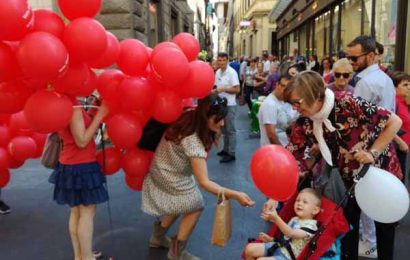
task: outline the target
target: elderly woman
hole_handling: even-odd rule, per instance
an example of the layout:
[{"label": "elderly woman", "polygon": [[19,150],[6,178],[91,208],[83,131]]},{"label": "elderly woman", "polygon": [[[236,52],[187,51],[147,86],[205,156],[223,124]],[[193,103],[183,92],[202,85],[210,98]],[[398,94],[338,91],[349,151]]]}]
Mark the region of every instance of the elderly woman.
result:
[{"label": "elderly woman", "polygon": [[[390,172],[399,178],[403,178],[395,151],[391,144],[391,142],[402,124],[399,117],[385,109],[345,92],[339,92],[335,93],[326,88],[320,74],[312,71],[306,71],[301,73],[290,82],[285,90],[284,97],[301,115],[293,127],[288,148],[300,163],[302,173],[304,169],[304,150],[316,143],[325,162],[330,166],[338,168],[347,189],[353,184],[354,177],[358,172],[361,165],[371,163]],[[358,205],[355,197],[350,197],[344,210],[346,218],[354,228],[344,238],[342,242],[342,251],[343,259],[353,260],[358,258],[359,222],[361,210]],[[375,222],[377,236],[379,259],[393,259],[395,225]]]},{"label": "elderly woman", "polygon": [[330,89],[335,92],[340,91],[345,91],[349,92],[353,94],[354,90],[354,89],[349,83],[352,77],[353,69],[352,65],[350,63],[346,58],[342,58],[333,64],[333,73],[335,81],[326,86]]}]

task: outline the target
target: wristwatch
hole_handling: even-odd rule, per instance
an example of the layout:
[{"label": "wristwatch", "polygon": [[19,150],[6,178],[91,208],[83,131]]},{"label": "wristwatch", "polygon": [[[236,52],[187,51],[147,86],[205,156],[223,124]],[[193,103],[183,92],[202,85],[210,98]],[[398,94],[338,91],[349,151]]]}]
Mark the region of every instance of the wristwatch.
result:
[{"label": "wristwatch", "polygon": [[375,160],[381,155],[381,152],[380,152],[375,149],[370,149],[369,151],[373,157],[374,161]]}]

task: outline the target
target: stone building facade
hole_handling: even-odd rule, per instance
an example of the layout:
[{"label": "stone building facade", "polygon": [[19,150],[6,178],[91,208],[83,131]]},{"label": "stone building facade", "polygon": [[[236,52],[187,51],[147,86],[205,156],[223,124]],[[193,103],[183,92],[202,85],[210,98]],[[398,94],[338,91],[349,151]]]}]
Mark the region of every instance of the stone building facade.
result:
[{"label": "stone building facade", "polygon": [[158,42],[171,40],[173,36],[181,32],[193,33],[193,21],[194,13],[189,7],[186,1],[158,0],[160,1],[146,0],[118,0],[114,1],[104,0],[100,14],[96,17],[105,27],[105,28],[113,33],[121,40],[127,38],[135,38],[140,40],[150,47],[155,46]]},{"label": "stone building facade", "polygon": [[[103,0],[103,5],[99,14],[96,18],[103,24],[105,28],[117,36],[119,40],[127,38],[135,38],[140,40],[148,46],[154,47],[158,42],[171,40],[173,36],[181,32],[193,33],[194,21],[194,13],[189,7],[186,0]],[[59,14],[58,6],[54,0],[29,0],[30,5],[35,9],[41,8],[53,10]]]}]

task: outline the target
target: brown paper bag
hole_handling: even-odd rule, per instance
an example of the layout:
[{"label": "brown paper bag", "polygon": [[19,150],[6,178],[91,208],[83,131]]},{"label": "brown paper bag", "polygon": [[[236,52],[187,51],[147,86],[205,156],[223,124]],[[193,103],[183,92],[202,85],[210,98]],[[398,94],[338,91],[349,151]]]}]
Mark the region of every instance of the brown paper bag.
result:
[{"label": "brown paper bag", "polygon": [[230,200],[225,198],[224,191],[222,190],[218,193],[217,204],[215,210],[214,222],[213,227],[211,241],[213,245],[224,247],[230,239],[231,233],[232,227],[231,229],[232,224],[231,205]]}]

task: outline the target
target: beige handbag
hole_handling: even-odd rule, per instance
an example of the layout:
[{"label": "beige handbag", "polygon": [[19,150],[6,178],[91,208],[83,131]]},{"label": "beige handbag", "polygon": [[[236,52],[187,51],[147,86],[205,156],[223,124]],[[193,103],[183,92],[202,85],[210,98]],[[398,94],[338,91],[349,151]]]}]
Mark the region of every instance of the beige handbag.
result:
[{"label": "beige handbag", "polygon": [[58,133],[56,132],[55,132],[50,134],[47,138],[41,158],[41,164],[45,167],[51,169],[55,169],[57,166],[61,149],[62,149],[62,142],[60,137]]},{"label": "beige handbag", "polygon": [[232,223],[231,204],[230,200],[226,198],[223,189],[218,193],[217,204],[215,210],[214,222],[213,227],[211,241],[213,245],[224,247],[230,239],[232,227]]}]

